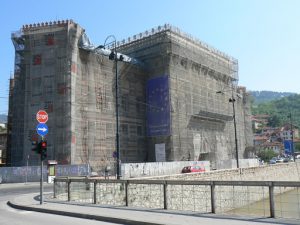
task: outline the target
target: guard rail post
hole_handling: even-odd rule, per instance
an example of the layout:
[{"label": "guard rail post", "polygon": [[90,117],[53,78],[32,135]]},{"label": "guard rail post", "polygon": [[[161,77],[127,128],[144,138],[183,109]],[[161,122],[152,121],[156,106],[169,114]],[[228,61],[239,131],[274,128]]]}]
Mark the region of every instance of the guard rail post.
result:
[{"label": "guard rail post", "polygon": [[57,182],[55,177],[54,179],[53,192],[53,198],[56,198],[56,186]]},{"label": "guard rail post", "polygon": [[71,179],[70,181],[68,177],[67,184],[67,188],[68,194],[67,192],[68,197],[68,201],[72,200],[71,199],[70,187],[71,185]]},{"label": "guard rail post", "polygon": [[212,180],[210,187],[211,191],[211,213],[215,213],[214,214],[216,213],[215,204],[215,184]]},{"label": "guard rail post", "polygon": [[164,181],[163,186],[163,195],[164,209],[167,209],[167,183],[168,182]]},{"label": "guard rail post", "polygon": [[275,210],[274,195],[274,186],[273,182],[269,182],[269,196],[270,212],[270,216],[271,218],[275,218]]},{"label": "guard rail post", "polygon": [[128,184],[129,186],[128,180],[126,180],[125,185],[125,204],[126,208],[128,205]]},{"label": "guard rail post", "polygon": [[93,203],[96,204],[97,204],[97,190],[96,192],[97,188],[97,181],[95,178],[94,183],[94,188],[93,199]]}]

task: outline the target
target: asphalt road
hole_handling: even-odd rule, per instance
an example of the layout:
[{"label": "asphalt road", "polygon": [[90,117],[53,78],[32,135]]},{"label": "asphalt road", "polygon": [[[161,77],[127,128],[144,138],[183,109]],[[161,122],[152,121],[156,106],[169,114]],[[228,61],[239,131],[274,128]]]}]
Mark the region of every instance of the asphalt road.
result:
[{"label": "asphalt road", "polygon": [[[0,184],[0,225],[52,225],[56,224],[57,225],[83,225],[81,224],[90,225],[107,225],[115,223],[110,223],[98,221],[63,216],[41,213],[29,211],[17,210],[12,208],[7,205],[7,201],[11,200],[17,195],[32,193],[36,193],[39,195],[39,183],[28,183],[26,184],[22,183],[19,184]],[[45,192],[51,192],[54,186],[45,184],[44,189]]]}]

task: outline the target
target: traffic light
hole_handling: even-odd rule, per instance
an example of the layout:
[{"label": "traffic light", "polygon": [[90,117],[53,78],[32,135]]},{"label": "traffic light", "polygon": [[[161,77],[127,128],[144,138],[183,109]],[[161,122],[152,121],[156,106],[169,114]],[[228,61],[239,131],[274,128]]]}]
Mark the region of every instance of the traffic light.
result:
[{"label": "traffic light", "polygon": [[43,149],[47,150],[47,141],[43,141],[45,140],[41,141],[41,148],[43,151]]},{"label": "traffic light", "polygon": [[41,160],[45,160],[47,157],[47,151],[43,150],[41,154]]},{"label": "traffic light", "polygon": [[32,141],[32,151],[33,151],[41,155],[41,160],[43,160],[47,158],[47,141],[43,140],[38,143],[37,141]]},{"label": "traffic light", "polygon": [[36,141],[32,141],[32,151],[34,152],[38,152],[38,142]]},{"label": "traffic light", "polygon": [[47,157],[47,141],[42,140],[40,143],[40,148],[41,160],[45,160]]}]

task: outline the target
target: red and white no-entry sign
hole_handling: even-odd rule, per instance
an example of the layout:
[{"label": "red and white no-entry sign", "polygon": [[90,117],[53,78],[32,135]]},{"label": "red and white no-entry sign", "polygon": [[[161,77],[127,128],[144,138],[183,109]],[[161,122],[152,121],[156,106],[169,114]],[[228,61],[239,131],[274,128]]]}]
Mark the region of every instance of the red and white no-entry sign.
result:
[{"label": "red and white no-entry sign", "polygon": [[48,116],[47,112],[43,110],[39,110],[36,115],[36,118],[39,123],[46,123],[48,120]]}]

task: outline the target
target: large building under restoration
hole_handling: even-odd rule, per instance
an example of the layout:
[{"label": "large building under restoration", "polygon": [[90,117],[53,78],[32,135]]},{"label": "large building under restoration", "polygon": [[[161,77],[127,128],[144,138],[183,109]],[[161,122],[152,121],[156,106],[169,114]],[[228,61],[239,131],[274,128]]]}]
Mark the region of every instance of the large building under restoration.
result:
[{"label": "large building under restoration", "polygon": [[[26,25],[19,31],[12,34],[12,40],[15,47],[15,67],[14,78],[11,84],[9,114],[10,127],[8,157],[11,165],[24,165],[28,159],[30,165],[39,164],[39,158],[31,150],[31,140],[39,138],[35,130],[37,125],[36,114],[39,109],[45,109],[49,116],[48,122],[49,132],[46,137],[48,144],[48,158],[57,160],[60,164],[77,164],[88,163],[94,167],[103,167],[115,163],[114,154],[116,150],[116,70],[118,77],[118,94],[120,142],[120,156],[121,162],[204,160],[210,161],[213,168],[222,168],[229,161],[236,158],[235,137],[233,115],[236,119],[237,139],[239,158],[247,158],[252,145],[252,134],[250,116],[250,101],[244,88],[237,88],[238,74],[238,64],[237,60],[213,48],[170,25],[160,26],[122,41],[115,41],[104,48],[91,45],[82,27],[70,20]],[[118,63],[105,53],[117,51],[119,59]],[[235,109],[233,112],[233,104],[229,102],[230,98],[235,100]]]}]

